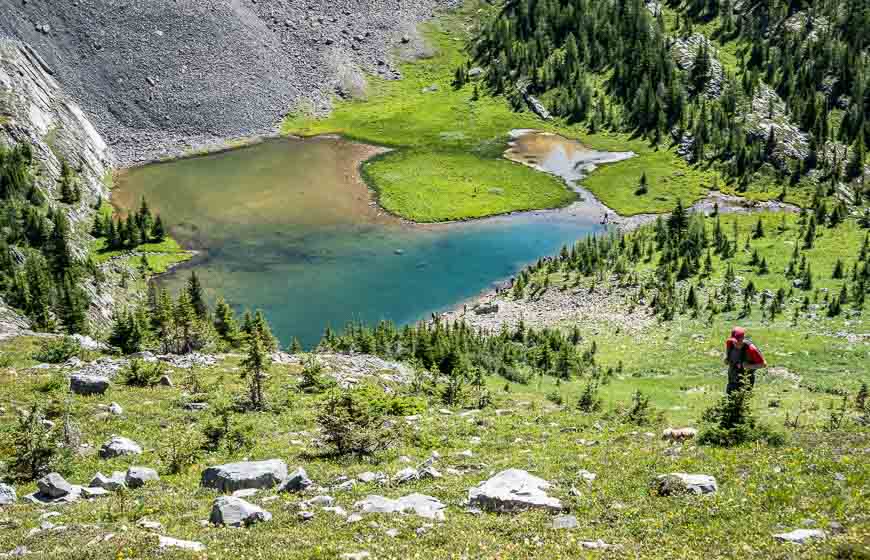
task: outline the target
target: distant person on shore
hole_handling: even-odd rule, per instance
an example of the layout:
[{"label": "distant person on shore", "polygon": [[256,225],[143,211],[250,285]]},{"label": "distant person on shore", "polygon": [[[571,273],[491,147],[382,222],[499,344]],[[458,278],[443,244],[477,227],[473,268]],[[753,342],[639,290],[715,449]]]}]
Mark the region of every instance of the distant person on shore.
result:
[{"label": "distant person on shore", "polygon": [[733,327],[730,338],[726,341],[725,362],[729,366],[726,393],[730,394],[741,389],[751,390],[755,383],[755,370],[766,367],[766,363],[760,351],[750,340],[746,339],[745,329],[738,327]]}]

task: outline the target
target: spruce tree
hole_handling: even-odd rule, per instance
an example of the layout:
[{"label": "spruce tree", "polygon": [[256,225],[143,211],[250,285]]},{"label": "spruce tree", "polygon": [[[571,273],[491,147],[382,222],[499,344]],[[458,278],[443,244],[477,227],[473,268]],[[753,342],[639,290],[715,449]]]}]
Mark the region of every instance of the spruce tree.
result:
[{"label": "spruce tree", "polygon": [[219,297],[216,304],[215,309],[214,327],[221,339],[231,346],[235,346],[239,340],[240,334],[234,311],[226,302],[223,297]]},{"label": "spruce tree", "polygon": [[258,331],[248,340],[248,348],[247,355],[242,363],[243,369],[243,376],[248,379],[249,387],[249,395],[251,407],[256,410],[263,410],[266,406],[266,400],[264,392],[264,384],[271,361],[269,353]]},{"label": "spruce tree", "polygon": [[198,318],[202,320],[206,319],[208,315],[208,306],[206,304],[202,286],[195,271],[192,270],[186,284],[186,291],[189,301],[193,308]]}]

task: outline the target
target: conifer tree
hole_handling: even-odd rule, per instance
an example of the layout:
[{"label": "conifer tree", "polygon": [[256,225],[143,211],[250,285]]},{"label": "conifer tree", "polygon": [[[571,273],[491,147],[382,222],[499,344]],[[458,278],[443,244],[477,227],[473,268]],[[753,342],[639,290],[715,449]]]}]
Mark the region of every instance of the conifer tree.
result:
[{"label": "conifer tree", "polygon": [[264,391],[264,383],[271,363],[271,359],[258,330],[251,336],[248,342],[248,349],[246,357],[242,363],[244,370],[243,375],[248,378],[250,405],[256,410],[263,410],[266,406],[266,401]]},{"label": "conifer tree", "polygon": [[186,284],[186,291],[188,299],[194,310],[198,318],[202,320],[206,319],[208,315],[208,309],[202,287],[195,270],[192,270]]},{"label": "conifer tree", "polygon": [[221,339],[231,346],[235,346],[238,343],[240,336],[239,328],[236,320],[234,311],[226,302],[223,297],[219,297],[216,304],[215,309],[214,327]]}]

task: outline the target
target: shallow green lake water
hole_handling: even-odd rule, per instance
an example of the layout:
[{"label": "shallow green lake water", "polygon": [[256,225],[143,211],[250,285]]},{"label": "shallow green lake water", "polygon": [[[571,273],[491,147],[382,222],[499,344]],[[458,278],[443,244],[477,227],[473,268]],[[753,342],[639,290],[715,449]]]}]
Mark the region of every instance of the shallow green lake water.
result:
[{"label": "shallow green lake water", "polygon": [[281,139],[223,153],[136,168],[122,174],[112,202],[126,208],[137,205],[143,195],[164,220],[174,237],[186,247],[202,250],[195,260],[160,279],[175,291],[182,285],[190,267],[196,268],[212,300],[220,293],[238,310],[262,308],[284,345],[296,336],[306,345],[315,344],[327,325],[340,329],[349,320],[412,322],[461,303],[518,271],[523,265],[550,254],[597,229],[600,216],[578,204],[563,210],[525,213],[465,223],[420,226],[403,223],[373,205],[369,191],[357,176],[358,163],[377,152],[376,148],[337,138],[323,137],[305,140]]}]

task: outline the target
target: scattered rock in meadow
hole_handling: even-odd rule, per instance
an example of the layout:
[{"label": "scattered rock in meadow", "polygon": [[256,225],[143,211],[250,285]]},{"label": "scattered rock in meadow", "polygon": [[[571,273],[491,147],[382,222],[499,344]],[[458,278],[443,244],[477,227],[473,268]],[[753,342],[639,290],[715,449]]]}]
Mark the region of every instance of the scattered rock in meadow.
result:
[{"label": "scattered rock in meadow", "polygon": [[114,402],[113,402],[109,405],[108,410],[108,412],[114,415],[122,415],[123,413],[123,409],[118,403]]},{"label": "scattered rock in meadow", "polygon": [[395,483],[400,484],[416,480],[419,478],[419,474],[417,470],[411,467],[407,467],[399,471],[393,476],[393,480]]},{"label": "scattered rock in meadow", "polygon": [[170,376],[168,375],[163,375],[159,378],[158,383],[158,385],[166,387],[173,387],[174,385],[172,380]]},{"label": "scattered rock in meadow", "polygon": [[126,473],[125,478],[126,485],[130,488],[138,488],[143,486],[147,483],[153,481],[159,481],[159,474],[153,469],[145,467],[131,466]]},{"label": "scattered rock in meadow", "polygon": [[151,531],[158,532],[163,532],[164,528],[161,522],[146,519],[142,518],[137,523],[138,527]]},{"label": "scattered rock in meadow", "polygon": [[244,499],[252,497],[259,493],[259,489],[253,488],[244,489],[238,490],[232,493],[232,497],[242,498]]},{"label": "scattered rock in meadow", "polygon": [[714,477],[707,475],[699,474],[671,473],[657,476],[653,483],[655,491],[661,496],[669,496],[687,494],[695,494],[697,495],[715,493],[718,489],[717,483]]},{"label": "scattered rock in meadow", "polygon": [[70,376],[70,391],[76,394],[85,396],[102,395],[108,390],[110,383],[109,378],[104,376],[78,374]]},{"label": "scattered rock in meadow", "polygon": [[592,484],[596,480],[597,476],[596,474],[584,469],[583,469],[578,472],[578,476],[588,484]]},{"label": "scattered rock in meadow", "polygon": [[365,483],[371,483],[376,482],[380,483],[386,481],[386,475],[381,472],[375,472],[367,471],[358,475],[357,478],[360,482]]},{"label": "scattered rock in meadow", "polygon": [[260,461],[250,461],[234,463],[210,467],[203,471],[201,481],[202,487],[213,488],[225,493],[230,493],[238,490],[247,488],[268,489],[282,483],[287,477],[287,465],[283,461],[275,459]]},{"label": "scattered rock in meadow", "polygon": [[578,527],[579,525],[578,521],[576,517],[572,515],[558,515],[553,519],[552,524],[552,528],[557,529],[573,529]]},{"label": "scattered rock in meadow", "polygon": [[257,523],[270,521],[272,517],[270,513],[257,506],[242,499],[229,496],[223,496],[216,499],[213,503],[210,518],[210,522],[215,525],[224,525],[234,527],[238,527],[249,526]]},{"label": "scattered rock in meadow", "polygon": [[344,553],[340,555],[341,560],[365,560],[371,557],[370,553],[366,551],[360,551],[362,552],[348,553]]},{"label": "scattered rock in meadow", "polygon": [[333,505],[335,501],[334,497],[326,495],[319,495],[303,502],[299,505],[304,509],[315,507],[329,507]]},{"label": "scattered rock in meadow", "polygon": [[515,469],[508,469],[483,482],[469,490],[469,502],[471,506],[478,506],[483,510],[506,513],[510,513],[534,509],[542,509],[557,512],[562,511],[562,503],[557,499],[547,495],[546,490],[552,487],[550,483],[523,470]]},{"label": "scattered rock in meadow", "polygon": [[109,459],[121,456],[134,455],[138,455],[142,454],[142,449],[140,445],[134,441],[128,438],[119,436],[112,436],[109,440],[102,445],[99,452],[99,456],[104,459]]},{"label": "scattered rock in meadow", "polygon": [[412,513],[422,518],[441,520],[445,519],[444,513],[445,505],[435,498],[430,496],[415,493],[396,499],[391,499],[376,495],[370,495],[354,504],[353,508],[363,514],[376,513]]},{"label": "scattered rock in meadow", "polygon": [[826,534],[823,530],[817,529],[796,529],[786,533],[774,534],[773,536],[777,541],[798,544],[805,544],[813,540],[822,540],[826,538]]},{"label": "scattered rock in meadow", "polygon": [[697,430],[693,428],[667,428],[662,433],[662,439],[664,440],[682,442],[695,438],[697,435]]},{"label": "scattered rock in meadow", "polygon": [[116,491],[126,487],[126,476],[124,472],[118,471],[114,471],[111,477],[107,477],[100,472],[96,473],[88,485],[93,488],[102,488],[111,491]]},{"label": "scattered rock in meadow", "polygon": [[109,496],[110,492],[104,488],[98,487],[84,487],[81,492],[81,496],[85,499],[95,499]]},{"label": "scattered rock in meadow", "polygon": [[37,481],[37,485],[39,489],[40,494],[49,498],[62,498],[74,492],[74,487],[63,478],[60,474],[54,472],[44,476]]},{"label": "scattered rock in meadow", "polygon": [[300,492],[312,486],[313,482],[309,479],[305,470],[301,466],[293,472],[279,485],[278,490],[280,492]]},{"label": "scattered rock in meadow", "polygon": [[5,505],[11,505],[17,501],[17,495],[15,489],[11,486],[1,483],[0,484],[0,506]]},{"label": "scattered rock in meadow", "polygon": [[597,550],[605,550],[613,546],[600,539],[594,541],[581,541],[581,545],[584,549]]},{"label": "scattered rock in meadow", "polygon": [[158,548],[163,549],[175,548],[179,549],[200,552],[206,549],[205,545],[199,542],[182,540],[164,536],[159,536]]}]

